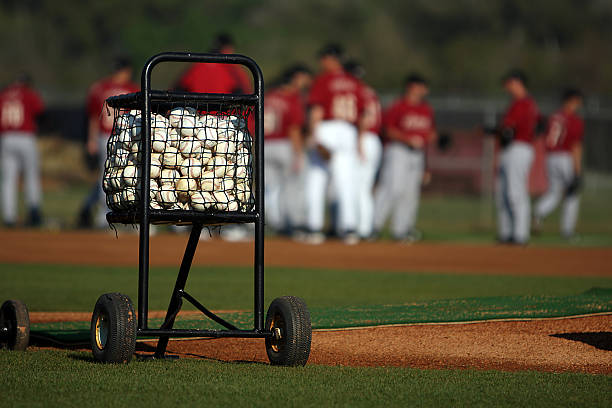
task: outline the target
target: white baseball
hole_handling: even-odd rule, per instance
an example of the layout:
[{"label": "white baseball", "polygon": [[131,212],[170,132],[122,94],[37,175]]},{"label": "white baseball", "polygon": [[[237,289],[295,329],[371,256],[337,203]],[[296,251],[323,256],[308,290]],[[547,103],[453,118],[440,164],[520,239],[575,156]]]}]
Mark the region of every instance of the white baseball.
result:
[{"label": "white baseball", "polygon": [[181,177],[176,181],[175,188],[177,192],[179,200],[182,202],[189,200],[190,194],[192,191],[196,191],[198,188],[197,183],[194,179],[187,177]]},{"label": "white baseball", "polygon": [[162,157],[162,165],[165,167],[172,168],[180,166],[183,160],[183,159],[177,148],[167,145]]},{"label": "white baseball", "polygon": [[213,204],[215,200],[213,196],[208,192],[195,191],[191,193],[190,199],[192,208],[197,211],[204,211],[208,208]]},{"label": "white baseball", "polygon": [[139,172],[136,166],[132,165],[127,165],[123,170],[122,174],[123,180],[123,184],[127,186],[132,186],[132,187],[137,185],[139,180]]},{"label": "white baseball", "polygon": [[177,130],[174,128],[169,128],[167,131],[166,143],[173,147],[177,147],[178,148],[180,140],[180,137]]},{"label": "white baseball", "polygon": [[232,141],[223,141],[217,143],[215,149],[216,154],[230,155],[234,154],[236,151],[236,144]]},{"label": "white baseball", "polygon": [[160,162],[152,157],[151,159],[150,176],[151,179],[155,179],[161,176],[162,166]]},{"label": "white baseball", "polygon": [[[211,160],[209,160],[208,164],[209,168],[212,168],[216,177],[223,177],[225,173],[227,164],[227,162],[225,158],[221,156],[216,156]],[[212,166],[211,164],[212,161]]]},{"label": "white baseball", "polygon": [[216,202],[215,207],[219,210],[223,210],[227,209],[229,198],[227,194],[221,191],[218,191],[213,193],[214,198]]},{"label": "white baseball", "polygon": [[225,178],[221,179],[218,185],[219,189],[222,191],[228,192],[234,188],[235,184],[234,180],[231,178]]},{"label": "white baseball", "polygon": [[158,193],[158,202],[164,206],[164,207],[168,207],[174,205],[177,201],[177,197],[175,189],[173,184],[165,183],[160,186]]},{"label": "white baseball", "polygon": [[239,203],[235,200],[231,200],[233,201],[230,201],[227,207],[227,210],[230,211],[237,211],[239,208]]},{"label": "white baseball", "polygon": [[208,128],[200,128],[196,134],[195,137],[204,143],[205,147],[209,149],[213,148],[217,143],[218,138],[217,133],[214,129],[206,127]]},{"label": "white baseball", "polygon": [[188,158],[182,162],[180,169],[180,173],[184,176],[192,177],[193,178],[197,178],[201,177],[202,173],[202,165],[201,161],[195,158]]},{"label": "white baseball", "polygon": [[201,142],[195,138],[185,138],[181,140],[179,145],[179,149],[182,155],[186,157],[200,155],[203,147]]},{"label": "white baseball", "polygon": [[176,179],[180,178],[180,173],[174,169],[165,168],[161,170],[160,180],[162,184],[171,183],[173,186],[176,181]]},{"label": "white baseball", "polygon": [[110,173],[109,176],[109,181],[108,183],[112,191],[113,190],[119,190],[122,186],[122,168],[113,168]]}]

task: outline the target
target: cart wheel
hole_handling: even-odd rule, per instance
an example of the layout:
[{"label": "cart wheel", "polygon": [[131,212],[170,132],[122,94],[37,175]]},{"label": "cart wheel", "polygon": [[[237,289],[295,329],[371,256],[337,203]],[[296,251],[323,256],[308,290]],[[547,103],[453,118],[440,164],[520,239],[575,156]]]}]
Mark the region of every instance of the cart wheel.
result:
[{"label": "cart wheel", "polygon": [[127,296],[119,293],[108,293],[99,297],[96,303],[92,317],[90,333],[93,356],[97,361],[107,363],[128,363],[134,354],[136,342],[136,323],[135,314],[131,299]]},{"label": "cart wheel", "polygon": [[272,365],[292,366],[304,366],[307,362],[310,353],[312,332],[310,314],[305,303],[301,298],[290,296],[286,296],[274,299],[268,310],[266,320],[266,330],[273,332],[273,338],[266,338],[266,349],[269,360]]},{"label": "cart wheel", "polygon": [[0,309],[0,348],[6,348],[10,350],[24,351],[28,348],[30,333],[30,325],[29,314],[26,306],[21,300],[7,300],[2,305]]}]

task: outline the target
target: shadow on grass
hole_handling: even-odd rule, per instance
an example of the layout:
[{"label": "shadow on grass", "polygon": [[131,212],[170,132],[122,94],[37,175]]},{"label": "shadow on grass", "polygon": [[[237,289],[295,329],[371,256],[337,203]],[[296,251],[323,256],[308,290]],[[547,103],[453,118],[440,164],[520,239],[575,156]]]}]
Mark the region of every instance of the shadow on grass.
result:
[{"label": "shadow on grass", "polygon": [[561,338],[565,339],[584,343],[594,347],[598,349],[608,351],[612,351],[612,332],[578,332],[574,333],[562,333],[549,335],[552,337]]}]

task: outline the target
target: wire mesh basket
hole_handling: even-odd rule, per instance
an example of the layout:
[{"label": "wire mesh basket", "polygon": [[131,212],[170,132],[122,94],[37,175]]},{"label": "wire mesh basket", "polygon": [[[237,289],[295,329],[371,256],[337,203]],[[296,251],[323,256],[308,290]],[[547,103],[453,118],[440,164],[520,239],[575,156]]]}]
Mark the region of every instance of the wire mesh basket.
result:
[{"label": "wire mesh basket", "polygon": [[[175,212],[186,211],[209,214],[226,213],[249,213],[254,210],[253,183],[253,138],[249,126],[253,121],[254,107],[245,104],[196,102],[174,98],[160,103],[153,103],[150,118],[150,147],[149,186],[145,190],[149,195],[149,209]],[[140,109],[134,109],[125,97],[122,102],[115,100],[111,107],[114,119],[114,126],[108,142],[103,181],[107,204],[114,213],[136,213],[140,207],[143,179],[142,174],[144,154],[143,121]],[[182,220],[157,220],[161,222],[186,223]],[[133,94],[135,99],[139,99],[139,94]]]}]

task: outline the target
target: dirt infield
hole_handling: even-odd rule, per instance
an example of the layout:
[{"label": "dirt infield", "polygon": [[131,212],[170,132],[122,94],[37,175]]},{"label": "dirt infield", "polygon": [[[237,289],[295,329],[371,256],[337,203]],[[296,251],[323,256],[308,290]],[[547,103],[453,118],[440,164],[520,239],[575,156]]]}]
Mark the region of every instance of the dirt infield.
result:
[{"label": "dirt infield", "polygon": [[[492,369],[509,371],[532,370],[559,372],[578,372],[598,374],[612,374],[612,315],[577,318],[456,324],[414,325],[334,331],[317,331],[313,333],[312,350],[309,363],[314,364],[349,366],[398,366],[433,369],[454,368]],[[234,362],[240,361],[267,362],[263,341],[248,339],[212,339],[208,340],[183,340],[170,342],[168,351],[181,357],[200,358]],[[146,343],[145,351],[153,351],[155,344]]]},{"label": "dirt infield", "polygon": [[[314,333],[310,364],[363,366],[405,366],[421,368],[474,368],[479,369],[565,371],[612,374],[612,315],[577,318],[459,324],[414,325],[335,331],[318,331]],[[334,242],[319,246],[310,246],[279,240],[266,240],[266,264],[273,266],[373,270],[405,272],[414,271],[427,272],[568,276],[612,276],[612,248],[549,248],[543,247],[511,248],[491,245],[423,244],[408,246],[389,243],[366,243],[351,247]],[[119,239],[108,233],[75,232],[58,234],[32,231],[0,231],[0,262],[15,263],[121,265],[137,265],[137,234],[122,234]],[[168,351],[184,357],[238,361],[267,362],[262,340],[242,339],[172,341]],[[196,265],[221,265],[250,266],[254,260],[251,243],[230,244],[216,240],[202,242],[194,261]],[[186,235],[159,234],[151,240],[151,265],[162,266],[179,264],[186,240]],[[89,314],[68,314],[41,313],[32,315],[32,320],[38,322],[88,320]],[[150,350],[154,343],[139,343],[140,353]]]},{"label": "dirt infield", "polygon": [[[612,248],[509,247],[492,245],[479,245],[422,243],[410,246],[386,242],[376,243],[364,243],[354,246],[347,246],[337,242],[330,242],[320,246],[310,246],[288,241],[271,239],[266,241],[266,264],[272,266],[301,267],[323,267],[337,269],[354,269],[367,270],[497,274],[569,276],[612,276]],[[138,236],[134,233],[122,233],[118,239],[111,233],[81,232],[56,233],[32,231],[11,231],[1,230],[0,262],[21,263],[119,265],[137,265],[138,249]],[[195,265],[221,265],[248,266],[253,264],[253,243],[227,243],[217,239],[201,243],[194,259]],[[186,235],[161,234],[151,239],[150,261],[152,265],[161,266],[179,265],[187,239]]]}]

